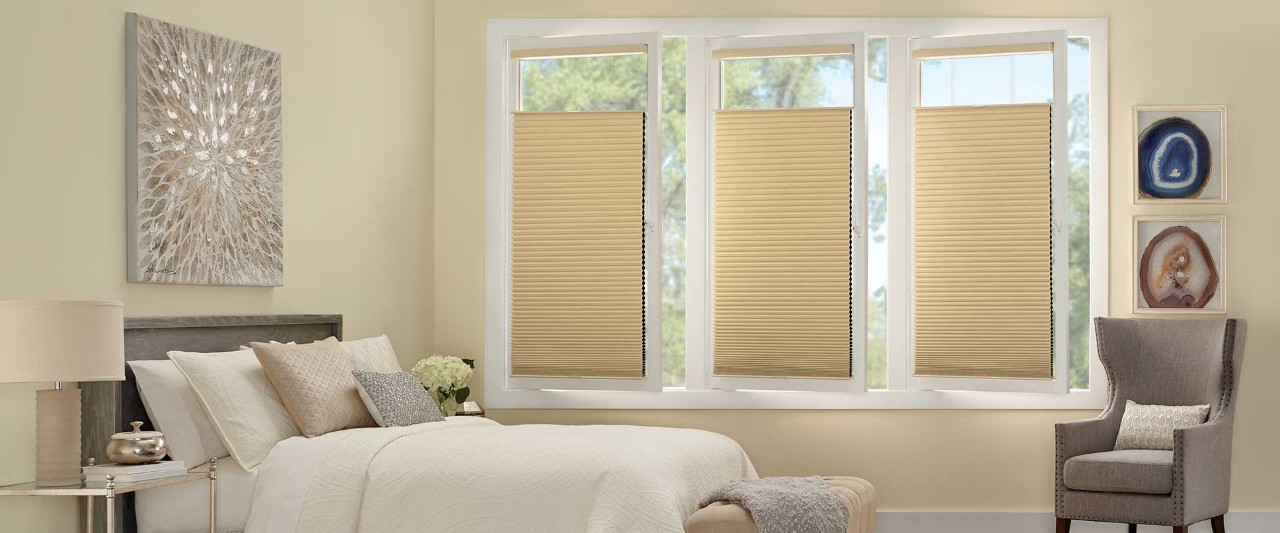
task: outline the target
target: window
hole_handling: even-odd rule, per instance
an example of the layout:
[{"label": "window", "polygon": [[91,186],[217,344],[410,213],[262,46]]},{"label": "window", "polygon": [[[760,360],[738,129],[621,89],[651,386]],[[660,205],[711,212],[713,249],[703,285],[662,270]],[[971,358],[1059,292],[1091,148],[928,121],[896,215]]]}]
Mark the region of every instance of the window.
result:
[{"label": "window", "polygon": [[[1102,405],[1106,385],[1090,346],[1090,316],[1105,315],[1106,209],[1105,167],[1089,163],[1105,153],[1105,133],[1089,131],[1105,114],[1105,22],[1092,20],[938,19],[672,20],[507,20],[491,23],[489,61],[506,68],[489,70],[486,361],[506,371],[486,373],[487,402],[496,407],[690,408],[1080,408]],[[617,163],[605,175],[594,161]],[[539,218],[520,209],[556,213]]]},{"label": "window", "polygon": [[649,287],[657,268],[646,266],[655,244],[648,238],[656,209],[648,174],[658,157],[648,157],[660,129],[651,123],[647,111],[661,108],[659,95],[648,91],[658,73],[649,73],[661,48],[658,35],[646,35],[526,40],[517,42],[509,56],[518,73],[519,105],[510,112],[509,262],[505,281],[509,283],[507,373],[514,387],[601,388],[635,390],[660,388],[655,352],[661,330],[650,330],[650,324],[659,324]]},{"label": "window", "polygon": [[862,388],[863,322],[863,270],[854,266],[863,256],[859,223],[865,179],[865,150],[855,149],[855,131],[861,139],[862,109],[852,105],[861,90],[861,68],[866,46],[862,33],[790,37],[754,37],[709,40],[710,131],[712,135],[709,203],[711,248],[703,262],[710,264],[710,289],[706,294],[712,318],[700,333],[711,365],[706,384],[715,389],[803,389],[837,391]]},{"label": "window", "polygon": [[1065,69],[1065,31],[916,39],[912,40],[913,84],[918,96],[912,110],[912,252],[908,267],[911,271],[912,382],[915,387],[1056,392],[1067,392],[1065,197],[1066,189],[1066,78],[1054,72]]}]

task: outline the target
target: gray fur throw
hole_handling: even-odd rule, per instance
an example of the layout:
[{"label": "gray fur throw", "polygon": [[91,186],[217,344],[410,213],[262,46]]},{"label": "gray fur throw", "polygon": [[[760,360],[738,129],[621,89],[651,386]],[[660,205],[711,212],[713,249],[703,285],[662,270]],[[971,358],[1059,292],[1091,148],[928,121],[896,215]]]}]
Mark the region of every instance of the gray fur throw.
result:
[{"label": "gray fur throw", "polygon": [[773,477],[754,480],[741,480],[733,481],[714,491],[701,502],[700,507],[704,507],[716,501],[725,501],[742,506],[752,517],[760,533],[844,533],[848,530],[849,508],[844,498],[818,476],[805,477]]}]

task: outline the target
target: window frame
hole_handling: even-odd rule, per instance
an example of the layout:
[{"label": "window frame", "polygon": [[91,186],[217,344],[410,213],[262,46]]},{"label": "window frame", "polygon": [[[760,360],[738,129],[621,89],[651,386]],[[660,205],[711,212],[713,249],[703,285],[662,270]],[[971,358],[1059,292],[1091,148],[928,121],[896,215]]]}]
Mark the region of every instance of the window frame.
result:
[{"label": "window frame", "polygon": [[[698,151],[687,150],[686,160],[689,167],[700,166],[705,177],[699,198],[690,197],[686,204],[686,220],[699,219],[707,228],[702,235],[705,245],[695,249],[688,247],[685,258],[688,263],[702,265],[699,269],[689,268],[689,273],[700,272],[704,290],[691,291],[686,288],[686,354],[701,353],[702,378],[708,390],[764,390],[842,392],[866,391],[866,267],[866,238],[867,155],[864,142],[858,150],[858,140],[866,137],[865,81],[866,77],[866,35],[861,32],[836,33],[714,38],[687,36],[688,41],[698,40],[704,66],[701,77],[705,78],[705,95],[701,100],[705,113],[693,120],[706,130],[706,148]],[[713,376],[714,332],[714,252],[714,186],[715,146],[714,122],[715,112],[723,107],[720,62],[712,56],[718,50],[742,50],[849,44],[853,47],[853,134],[855,141],[852,149],[852,249],[853,328],[852,378],[839,379],[748,377]],[[697,307],[705,313],[698,321],[703,327],[691,328],[689,308]]]},{"label": "window frame", "polygon": [[[651,257],[662,257],[661,232],[655,231],[656,221],[661,220],[661,184],[662,138],[661,129],[662,91],[661,80],[662,35],[656,32],[513,38],[507,41],[508,51],[504,54],[508,80],[513,84],[506,92],[511,97],[504,109],[504,180],[502,197],[505,204],[501,211],[504,246],[507,258],[502,279],[504,298],[503,334],[507,348],[502,357],[505,382],[503,388],[528,389],[603,390],[628,391],[661,391],[661,291],[662,261],[645,260],[645,375],[641,379],[522,377],[511,376],[512,359],[508,356],[511,336],[510,275],[512,162],[513,138],[511,117],[521,111],[520,60],[510,57],[511,52],[568,48],[588,48],[638,44],[646,45],[647,68],[645,138],[645,207],[644,211],[645,253]],[[658,110],[658,119],[652,119],[654,109]]]},{"label": "window frame", "polygon": [[[803,35],[860,32],[870,36],[886,36],[890,86],[906,83],[910,38],[1052,30],[1065,30],[1069,36],[1090,39],[1090,315],[1109,315],[1108,288],[1108,187],[1107,21],[1103,19],[1023,19],[1001,18],[969,19],[852,18],[690,19],[490,19],[486,35],[486,152],[485,367],[506,370],[508,284],[503,279],[510,252],[504,229],[510,226],[503,198],[508,196],[510,176],[507,118],[510,111],[511,78],[507,49],[511,41],[526,37],[654,32],[673,36],[689,36],[686,117],[707,117],[710,107],[704,96],[709,89],[703,75],[710,61],[708,48],[693,36]],[[707,389],[706,373],[710,366],[704,349],[687,341],[686,389],[634,390],[570,390],[551,384],[541,389],[512,388],[506,371],[485,372],[485,400],[490,408],[621,409],[1100,409],[1106,402],[1106,375],[1097,357],[1095,341],[1090,335],[1090,388],[1060,394],[910,389],[906,335],[895,335],[893,325],[908,308],[905,297],[889,299],[888,386],[897,389],[844,392],[742,390]],[[708,183],[705,164],[694,164],[698,154],[706,159],[710,126],[703,120],[688,120],[687,152],[688,230],[687,245],[690,251],[707,246],[708,219],[693,216],[693,207],[704,201]],[[891,164],[909,158],[909,118],[893,111],[909,100],[900,89],[889,91],[890,116],[887,129]],[[911,175],[898,163],[888,167],[889,209],[895,213],[906,213],[892,192]],[[901,234],[910,230],[898,217],[891,217],[887,229],[890,255],[910,249]],[[696,265],[690,252],[686,294],[692,295],[706,290],[705,281],[693,273],[706,271],[706,264]],[[709,309],[697,309],[691,296],[687,308],[689,332],[702,331],[700,319]],[[651,375],[660,378],[661,361],[655,344],[650,344]],[[649,262],[659,273],[649,278],[650,287],[660,286],[661,262]],[[660,292],[651,290],[650,313],[660,310]],[[891,270],[888,283],[899,288],[906,277]],[[855,107],[865,108],[865,90],[855,99]],[[662,332],[651,328],[650,343]],[[864,214],[854,222],[865,228]],[[654,225],[646,229],[656,241]]]},{"label": "window frame", "polygon": [[[1051,105],[1052,195],[1052,252],[1051,277],[1054,293],[1052,304],[1054,309],[1053,380],[971,378],[915,376],[914,342],[907,341],[908,389],[1014,392],[1069,393],[1069,352],[1068,245],[1069,241],[1067,187],[1070,172],[1068,150],[1068,125],[1067,32],[1059,29],[1025,32],[918,38],[909,40],[911,57],[918,50],[940,50],[989,46],[1052,43],[1053,101]],[[897,111],[907,114],[909,124],[913,122],[916,107],[969,107],[954,102],[947,106],[925,106],[921,105],[922,61],[910,57],[907,109]],[[908,220],[908,226],[914,226],[914,157],[909,155],[905,161],[909,171],[905,186],[907,211],[899,216]],[[906,278],[906,306],[909,314],[914,307],[914,258],[908,255],[906,264],[912,275]],[[914,245],[912,231],[907,231],[905,237],[910,255]],[[906,331],[915,331],[914,315],[910,315]],[[912,141],[910,145],[914,150],[914,128],[911,128]]]}]

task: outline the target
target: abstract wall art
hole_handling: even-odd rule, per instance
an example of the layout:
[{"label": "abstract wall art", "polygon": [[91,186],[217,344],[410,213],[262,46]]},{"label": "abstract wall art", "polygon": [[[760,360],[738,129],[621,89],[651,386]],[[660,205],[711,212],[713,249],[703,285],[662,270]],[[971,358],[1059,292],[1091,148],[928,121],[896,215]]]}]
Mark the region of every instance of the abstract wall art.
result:
[{"label": "abstract wall art", "polygon": [[1225,134],[1225,106],[1135,106],[1134,111],[1135,155],[1135,203],[1224,203],[1226,199],[1226,177],[1224,140]]},{"label": "abstract wall art", "polygon": [[128,279],[133,282],[217,285],[280,286],[283,282],[283,198],[281,98],[281,61],[280,54],[217,36],[131,13],[127,20],[127,167]]},{"label": "abstract wall art", "polygon": [[1165,217],[1141,216],[1134,219],[1135,264],[1135,312],[1146,313],[1224,312],[1224,251],[1225,216]]}]

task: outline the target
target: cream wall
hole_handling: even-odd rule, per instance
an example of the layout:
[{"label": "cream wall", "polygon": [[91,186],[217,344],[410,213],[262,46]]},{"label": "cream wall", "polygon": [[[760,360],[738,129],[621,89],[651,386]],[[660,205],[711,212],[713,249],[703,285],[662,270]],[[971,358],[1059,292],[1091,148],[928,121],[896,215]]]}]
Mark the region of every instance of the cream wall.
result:
[{"label": "cream wall", "polygon": [[[202,314],[343,313],[349,338],[386,333],[392,337],[405,363],[431,352],[433,220],[432,185],[432,2],[425,0],[380,0],[373,2],[326,0],[222,0],[207,2],[153,0],[32,0],[6,2],[0,21],[0,179],[0,298],[92,298],[124,300],[129,316]],[[143,285],[125,283],[124,140],[125,11],[132,11],[272,49],[283,55],[286,273],[284,287],[274,289]],[[0,484],[31,480],[34,468],[34,386],[0,384]],[[0,523],[4,531],[75,531],[75,504],[72,500],[0,498]]]},{"label": "cream wall", "polygon": [[[1280,16],[1280,5],[1267,1],[1107,0],[970,0],[962,3],[937,0],[736,0],[609,2],[597,0],[450,0],[436,7],[436,129],[449,134],[436,136],[435,344],[438,352],[477,356],[482,353],[484,271],[484,31],[487,18],[548,17],[1101,17],[1110,19],[1111,147],[1111,314],[1129,316],[1132,285],[1131,216],[1135,214],[1228,214],[1226,297],[1231,315],[1250,319],[1252,327],[1236,425],[1233,510],[1280,511],[1280,464],[1273,452],[1280,433],[1273,411],[1280,399],[1278,347],[1280,285],[1273,281],[1280,213],[1274,206],[1278,189],[1271,159],[1280,109],[1275,103],[1280,70],[1244,51],[1280,48],[1280,35],[1272,25]],[[739,440],[763,475],[848,474],[864,476],[877,484],[883,510],[1049,511],[1053,503],[1053,422],[1092,416],[1089,411],[501,411],[490,414],[503,423],[614,423],[694,427],[720,432]],[[1131,105],[1164,103],[1221,103],[1230,106],[1227,137],[1230,204],[1222,207],[1131,206]]]}]

